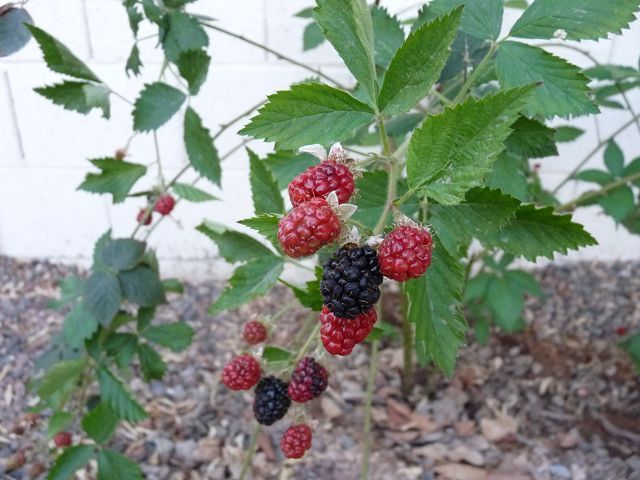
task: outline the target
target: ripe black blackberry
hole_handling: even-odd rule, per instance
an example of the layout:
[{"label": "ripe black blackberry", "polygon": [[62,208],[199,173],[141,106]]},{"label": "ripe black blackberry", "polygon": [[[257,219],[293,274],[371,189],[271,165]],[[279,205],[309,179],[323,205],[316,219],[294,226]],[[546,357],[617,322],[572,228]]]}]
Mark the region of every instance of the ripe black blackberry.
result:
[{"label": "ripe black blackberry", "polygon": [[378,300],[380,296],[380,291],[379,287],[383,280],[379,265],[377,253],[373,248],[367,245],[363,246],[348,244],[336,251],[331,259],[324,264],[320,288],[325,306],[336,316],[349,319],[354,319],[359,315],[370,310]]},{"label": "ripe black blackberry", "polygon": [[291,404],[291,400],[288,395],[287,391],[288,387],[287,383],[273,376],[269,376],[261,379],[255,389],[255,397],[253,407],[255,417],[259,424],[270,425],[285,416]]}]

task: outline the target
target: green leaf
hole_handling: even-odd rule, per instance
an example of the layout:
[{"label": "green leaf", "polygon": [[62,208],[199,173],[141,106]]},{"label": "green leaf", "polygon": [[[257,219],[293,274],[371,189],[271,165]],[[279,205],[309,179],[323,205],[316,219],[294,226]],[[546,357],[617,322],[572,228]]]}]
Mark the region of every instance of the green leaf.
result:
[{"label": "green leaf", "polygon": [[186,95],[181,91],[163,82],[156,82],[151,84],[146,84],[135,103],[133,113],[134,125],[134,129],[140,132],[144,132],[158,129],[168,121],[180,108],[186,99]]},{"label": "green leaf", "polygon": [[386,74],[378,100],[379,107],[384,114],[391,115],[402,113],[409,110],[427,95],[432,85],[438,78],[446,62],[451,44],[455,37],[462,13],[462,8],[454,10],[450,15],[440,17],[411,33],[393,59]]},{"label": "green leaf", "polygon": [[128,270],[134,267],[142,261],[145,251],[146,246],[145,242],[140,241],[128,238],[120,239],[109,239],[104,245],[101,250],[102,259],[106,265],[117,271]]},{"label": "green leaf", "polygon": [[375,64],[373,26],[370,12],[365,0],[317,0],[317,6],[314,10],[314,17],[327,39],[334,47],[358,82],[362,84],[370,105],[375,105],[377,94],[377,86]]},{"label": "green leaf", "polygon": [[157,272],[146,266],[138,266],[131,270],[120,272],[118,277],[122,286],[124,297],[140,306],[146,307],[153,306],[166,302],[166,299],[163,287]]},{"label": "green leaf", "polygon": [[138,332],[145,330],[151,323],[155,315],[156,311],[156,307],[139,307],[137,314],[137,328]]},{"label": "green leaf", "polygon": [[50,100],[55,104],[62,106],[66,109],[85,114],[89,113],[94,108],[102,109],[103,117],[108,119],[110,115],[110,104],[109,100],[110,90],[104,85],[96,85],[84,82],[65,81],[61,83],[34,89],[37,93]]},{"label": "green leaf", "polygon": [[634,210],[635,204],[634,195],[632,189],[627,186],[621,186],[608,192],[598,200],[604,211],[614,219],[616,223],[620,223]]},{"label": "green leaf", "polygon": [[[640,174],[640,156],[631,161],[625,168],[624,172],[622,176],[625,177]],[[633,184],[640,187],[640,179],[636,179]]]},{"label": "green leaf", "polygon": [[560,2],[556,0],[535,0],[517,21],[511,30],[510,35],[522,38],[529,38],[550,39],[555,37],[558,30],[565,32],[567,40],[577,40],[606,38],[609,33],[621,34],[623,28],[628,28],[630,23],[635,20],[634,12],[638,11],[639,5],[637,0],[612,0],[605,2],[598,0],[564,0]]},{"label": "green leaf", "polygon": [[503,194],[499,191],[486,188],[476,188],[468,191],[464,202],[456,205],[433,205],[429,207],[432,214],[430,219],[436,232],[444,247],[452,253],[456,253],[460,246],[468,245],[473,237],[482,240],[486,235],[494,233],[511,220],[521,203],[512,197]]},{"label": "green leaf", "polygon": [[82,427],[89,437],[99,444],[104,444],[112,437],[119,423],[119,419],[106,403],[101,402],[85,415],[82,420]]},{"label": "green leaf", "polygon": [[305,283],[305,288],[300,288],[285,282],[285,283],[292,291],[296,297],[304,307],[311,309],[313,311],[322,311],[323,301],[320,291],[320,280],[322,276],[322,268],[316,265],[315,274],[315,279]]},{"label": "green leaf", "polygon": [[464,5],[464,11],[461,24],[461,31],[472,36],[483,39],[490,39],[497,40],[501,30],[504,5],[503,0],[435,0],[429,5],[432,15],[443,15],[455,8]]},{"label": "green leaf", "polygon": [[138,354],[140,362],[140,365],[144,378],[147,382],[153,379],[160,380],[166,372],[167,366],[158,352],[148,345],[146,344],[140,344],[138,348]]},{"label": "green leaf", "polygon": [[315,21],[308,24],[305,28],[303,34],[303,51],[307,51],[313,49],[317,47],[323,43],[325,39],[321,29]]},{"label": "green leaf", "polygon": [[137,42],[135,43],[127,59],[125,67],[125,72],[129,78],[131,72],[136,76],[140,75],[143,64],[140,58],[140,53]]},{"label": "green leaf", "polygon": [[197,95],[201,87],[206,80],[209,69],[211,58],[204,50],[189,50],[180,54],[176,65],[180,74],[187,82],[189,87],[189,91],[191,95]]},{"label": "green leaf", "polygon": [[358,129],[370,123],[373,118],[373,111],[366,105],[345,92],[327,85],[315,83],[305,83],[292,86],[290,90],[278,92],[268,97],[269,102],[258,110],[258,114],[251,119],[250,123],[241,130],[241,134],[276,142],[276,149],[294,149],[304,145],[317,143],[327,145],[353,136]]},{"label": "green leaf", "polygon": [[74,360],[62,361],[55,364],[46,372],[38,388],[38,395],[43,399],[49,398],[68,384],[77,380],[80,375],[84,370],[87,362],[83,359]]},{"label": "green leaf", "polygon": [[461,303],[465,272],[461,264],[444,249],[436,247],[433,252],[432,262],[426,275],[406,282],[401,286],[408,299],[408,320],[416,325],[416,349],[418,357],[423,363],[430,357],[447,376],[452,376],[459,347],[464,344],[464,337],[467,326],[461,312]]},{"label": "green leaf", "polygon": [[12,3],[2,6],[3,12],[0,16],[0,57],[4,57],[15,53],[23,48],[28,43],[31,38],[31,33],[26,27],[27,24],[32,24],[33,20],[25,8],[12,8]]},{"label": "green leaf", "polygon": [[140,13],[136,5],[129,1],[124,1],[123,4],[126,8],[129,23],[131,30],[135,37],[137,37],[140,23],[144,20],[144,16]]},{"label": "green leaf", "polygon": [[118,366],[121,368],[125,368],[129,366],[133,357],[137,351],[138,343],[138,336],[132,333],[126,333],[116,332],[109,335],[103,344],[103,348],[108,355],[114,357]]},{"label": "green leaf", "polygon": [[490,171],[492,164],[504,148],[503,142],[511,132],[510,127],[535,85],[522,87],[498,92],[478,100],[470,98],[463,103],[452,108],[447,108],[442,114],[429,117],[420,128],[415,131],[409,146],[407,165],[407,175],[410,187],[415,190],[422,189],[430,197],[444,204],[458,203],[463,200],[465,192],[471,188],[480,185],[484,176]]},{"label": "green leaf", "polygon": [[267,214],[265,215],[261,215],[252,218],[241,220],[238,223],[246,226],[258,232],[266,238],[278,249],[280,248],[277,236],[278,226],[280,219],[279,215],[271,215]]},{"label": "green leaf", "polygon": [[163,20],[163,29],[161,37],[161,41],[166,55],[169,60],[173,62],[177,61],[182,53],[191,50],[198,50],[209,45],[209,40],[207,35],[197,18],[184,12],[176,10],[166,14]]},{"label": "green leaf", "polygon": [[570,250],[576,250],[581,247],[596,245],[596,241],[589,233],[584,230],[583,226],[572,222],[571,215],[564,215],[554,214],[554,207],[537,208],[533,205],[522,205],[516,214],[515,219],[492,238],[484,246],[494,246],[514,255],[523,257],[528,260],[535,261],[537,257],[545,257],[553,259],[554,252],[565,254]]},{"label": "green leaf", "polygon": [[100,169],[100,173],[88,173],[84,181],[77,189],[93,193],[108,193],[112,194],[114,203],[119,203],[125,200],[134,184],[145,174],[147,170],[146,166],[115,159],[111,158],[89,160],[94,166]]},{"label": "green leaf", "polygon": [[496,60],[497,74],[502,88],[509,88],[533,82],[543,82],[529,102],[525,111],[528,116],[539,115],[549,118],[554,116],[567,117],[600,112],[598,108],[589,98],[588,78],[582,74],[579,68],[563,59],[555,56],[539,47],[528,45],[518,42],[506,41],[500,45]]},{"label": "green leaf", "polygon": [[49,421],[47,432],[47,437],[51,438],[58,433],[62,431],[73,421],[74,417],[71,413],[63,411],[55,411],[52,415]]},{"label": "green leaf", "polygon": [[386,68],[390,64],[392,59],[405,40],[404,32],[397,17],[389,14],[386,8],[374,4],[371,8],[371,13],[374,36],[374,43],[375,61],[376,65]]},{"label": "green leaf", "polygon": [[184,141],[190,163],[196,171],[216,185],[220,186],[221,171],[220,164],[220,160],[209,131],[203,124],[202,120],[195,110],[190,107],[188,107],[185,113],[184,126]]},{"label": "green leaf", "polygon": [[623,341],[618,344],[622,349],[626,351],[634,363],[638,372],[640,372],[640,332],[628,337]]},{"label": "green leaf", "polygon": [[254,209],[256,215],[273,213],[277,214],[281,214],[285,212],[284,202],[278,186],[273,174],[254,152],[247,148],[250,162],[250,168],[249,177],[251,186]]},{"label": "green leaf", "polygon": [[81,296],[83,288],[83,281],[78,275],[69,275],[60,281],[59,287],[60,289],[60,299],[53,299],[48,303],[48,308],[58,309],[72,302]]},{"label": "green leaf", "polygon": [[511,127],[513,130],[512,134],[506,139],[505,144],[509,150],[518,155],[528,158],[541,158],[559,154],[555,142],[555,130],[538,121],[524,117],[519,117]]},{"label": "green leaf", "polygon": [[486,300],[494,314],[494,319],[499,326],[503,329],[510,332],[521,330],[523,326],[522,313],[524,306],[524,296],[522,292],[510,282],[507,278],[503,277],[494,276],[489,284]]},{"label": "green leaf", "polygon": [[584,134],[584,130],[576,127],[570,126],[559,126],[555,128],[555,134],[556,142],[562,143],[571,142],[579,137]]},{"label": "green leaf", "polygon": [[505,7],[509,8],[525,10],[527,7],[528,9],[528,4],[527,0],[505,0]]},{"label": "green leaf", "polygon": [[617,177],[623,176],[624,170],[624,155],[622,151],[618,145],[614,140],[610,140],[605,150],[604,155],[604,161],[605,165],[611,174]]},{"label": "green leaf", "polygon": [[300,18],[313,18],[313,7],[309,7],[311,8],[306,8],[294,14],[295,17]]},{"label": "green leaf", "polygon": [[63,44],[49,34],[34,25],[26,24],[25,25],[39,45],[48,68],[55,72],[76,78],[101,83],[100,79],[78,58]]},{"label": "green leaf", "polygon": [[257,297],[265,294],[277,281],[283,270],[284,263],[281,258],[272,255],[252,260],[236,269],[230,280],[228,285],[209,310],[210,314],[218,313],[224,310],[229,310],[234,309],[250,301]]},{"label": "green leaf", "polygon": [[137,463],[117,452],[111,450],[101,449],[98,454],[98,480],[141,480],[144,478],[140,469]]},{"label": "green leaf", "polygon": [[122,292],[118,278],[114,273],[105,271],[96,271],[89,276],[85,283],[84,294],[84,304],[91,315],[104,326],[108,326],[119,311],[122,298]]},{"label": "green leaf", "polygon": [[633,67],[618,65],[597,65],[597,66],[584,70],[583,72],[588,78],[599,80],[613,80],[617,81],[636,78],[640,78],[640,72]]},{"label": "green leaf", "polygon": [[580,172],[573,176],[574,179],[582,181],[596,183],[603,186],[616,180],[611,174],[604,171],[597,170],[593,169],[587,169]]},{"label": "green leaf", "polygon": [[[356,184],[358,195],[355,199],[358,208],[351,218],[372,230],[374,229],[384,209],[386,201],[388,189],[388,173],[382,170],[364,172],[361,178],[356,180]],[[405,214],[410,216],[416,213],[419,207],[419,201],[414,197],[404,202],[401,209]],[[397,195],[399,197],[405,194],[408,190],[406,181],[402,180],[398,182]]]},{"label": "green leaf", "polygon": [[82,468],[92,459],[95,454],[95,447],[87,445],[77,445],[65,448],[62,454],[56,460],[47,477],[48,480],[68,480],[72,479],[76,471]]},{"label": "green leaf", "polygon": [[263,351],[262,358],[269,364],[287,362],[293,357],[293,353],[287,350],[274,346],[266,346]]},{"label": "green leaf", "polygon": [[86,340],[92,337],[98,328],[98,320],[92,315],[83,302],[79,302],[65,318],[63,326],[63,334],[65,339],[69,345],[75,348],[81,348]]},{"label": "green leaf", "polygon": [[176,182],[172,187],[175,194],[184,200],[196,203],[207,202],[207,201],[218,200],[218,198],[212,195],[207,192],[192,185],[184,183]]},{"label": "green leaf", "polygon": [[230,263],[250,261],[255,259],[273,256],[273,252],[267,247],[255,239],[246,234],[230,230],[223,226],[207,220],[206,220],[195,229],[206,235],[217,244],[219,251],[219,255],[223,257],[226,261]]},{"label": "green leaf", "polygon": [[121,381],[117,378],[105,367],[101,367],[98,371],[98,379],[100,387],[101,398],[112,410],[119,418],[133,422],[140,421],[148,417],[146,412],[133,397]]},{"label": "green leaf", "polygon": [[280,190],[286,189],[293,178],[306,169],[318,163],[318,159],[312,155],[307,153],[297,153],[293,151],[284,151],[280,150],[268,154],[264,161],[275,177]]},{"label": "green leaf", "polygon": [[149,341],[170,349],[175,352],[180,352],[187,348],[191,343],[194,334],[194,330],[190,326],[184,322],[176,322],[174,323],[166,324],[150,327],[143,331],[143,336]]}]

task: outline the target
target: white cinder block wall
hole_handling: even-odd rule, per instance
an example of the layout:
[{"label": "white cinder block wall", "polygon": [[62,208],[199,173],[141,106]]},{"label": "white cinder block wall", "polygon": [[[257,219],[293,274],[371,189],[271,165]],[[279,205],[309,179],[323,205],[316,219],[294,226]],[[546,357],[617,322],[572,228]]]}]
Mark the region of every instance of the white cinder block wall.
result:
[{"label": "white cinder block wall", "polygon": [[[113,97],[111,122],[101,118],[97,110],[86,117],[58,108],[31,90],[60,78],[47,70],[34,41],[19,53],[0,60],[0,254],[22,257],[44,257],[56,260],[87,263],[95,239],[108,228],[120,235],[130,235],[141,200],[136,198],[113,207],[107,198],[75,190],[90,167],[86,159],[107,156],[126,143],[132,129],[129,105]],[[123,68],[133,41],[120,0],[31,0],[27,7],[37,24],[60,39],[116,91],[133,100],[144,82],[157,79],[160,56],[153,48],[154,39],[142,42],[143,79],[128,79]],[[201,184],[222,198],[222,202],[180,205],[175,212],[176,221],[164,221],[149,241],[159,251],[166,273],[187,276],[221,275],[230,270],[215,258],[215,247],[193,228],[205,217],[229,224],[252,215],[246,154],[241,149],[224,162],[222,190]],[[211,130],[264,99],[265,95],[310,75],[306,71],[237,40],[209,30],[214,67],[194,104]],[[311,52],[302,53],[302,30],[308,21],[293,17],[294,13],[311,4],[311,0],[201,0],[189,6],[192,11],[214,16],[220,25],[320,69],[347,83],[353,81],[328,43]],[[571,258],[627,259],[640,257],[640,238],[629,235],[593,208],[575,215],[598,239],[602,245],[573,254]],[[543,159],[541,172],[551,187],[598,143],[593,116],[571,122],[589,131],[577,143],[561,145],[561,156]],[[640,22],[636,21],[622,36],[599,42],[585,42],[581,44],[602,62],[637,66],[640,53]],[[171,176],[187,162],[181,139],[181,122],[178,116],[158,131],[165,174]],[[151,135],[138,135],[130,147],[131,161],[150,163],[155,159]],[[600,136],[605,137],[628,120],[628,112],[608,110],[599,119]],[[640,155],[640,130],[631,127],[618,140],[629,159]],[[236,133],[242,122],[219,138],[217,146],[222,155],[242,140]],[[381,0],[394,13],[417,3],[412,0]],[[586,67],[590,62],[576,52],[558,48],[556,53]],[[562,189],[562,198],[569,199],[579,193],[575,184]],[[270,145],[254,142],[249,146],[262,154],[270,150]],[[505,32],[519,13],[507,10]],[[636,111],[640,111],[640,95],[636,92],[630,97]],[[603,161],[599,153],[589,165],[597,168]],[[141,38],[154,31],[141,31]]]}]

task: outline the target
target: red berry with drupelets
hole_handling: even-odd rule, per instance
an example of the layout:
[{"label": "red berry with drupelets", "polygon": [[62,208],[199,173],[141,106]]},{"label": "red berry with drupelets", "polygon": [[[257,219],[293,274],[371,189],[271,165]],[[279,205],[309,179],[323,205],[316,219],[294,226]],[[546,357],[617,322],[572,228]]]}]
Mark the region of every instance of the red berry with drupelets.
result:
[{"label": "red berry with drupelets", "polygon": [[246,342],[252,345],[258,344],[265,341],[267,337],[267,330],[264,324],[260,322],[256,321],[250,321],[245,324],[243,330],[243,337]]},{"label": "red berry with drupelets", "polygon": [[333,161],[327,160],[315,166],[310,167],[306,170],[295,177],[291,182],[288,187],[289,196],[294,207],[310,200],[311,198],[318,197],[326,199],[330,192],[336,192],[339,204],[347,203],[351,197],[355,189],[355,183],[353,175],[349,167],[344,164]]},{"label": "red berry with drupelets", "polygon": [[72,443],[72,434],[66,431],[62,431],[57,433],[53,438],[54,443],[57,447],[62,448],[70,446]]},{"label": "red berry with drupelets", "polygon": [[259,362],[255,358],[248,354],[244,354],[236,357],[226,364],[222,371],[222,381],[227,387],[233,390],[247,390],[253,387],[259,381],[261,373]]},{"label": "red berry with drupelets", "polygon": [[321,198],[313,198],[307,202],[299,205],[280,220],[278,227],[278,239],[285,254],[293,258],[297,258],[311,255],[317,252],[320,248],[333,242],[339,236],[341,229],[340,220],[327,201]]},{"label": "red berry with drupelets", "polygon": [[432,237],[428,230],[417,226],[405,225],[396,228],[384,238],[380,246],[378,256],[381,273],[386,277],[401,282],[422,276],[431,263],[432,245]]},{"label": "red berry with drupelets", "polygon": [[357,316],[353,319],[348,319],[335,316],[326,306],[323,306],[320,315],[321,328],[320,332],[321,336],[321,340],[325,348],[330,354],[335,355],[346,356],[350,354],[355,346],[363,342],[371,332],[377,319],[377,314],[374,307],[368,311]]},{"label": "red berry with drupelets", "polygon": [[152,214],[151,212],[147,212],[147,208],[141,208],[136,218],[138,223],[147,226],[151,224],[152,220]]},{"label": "red berry with drupelets", "polygon": [[298,363],[294,371],[292,372],[288,390],[289,397],[296,402],[303,403],[311,400],[317,397],[327,388],[329,375],[326,369],[312,357],[304,357]]},{"label": "red berry with drupelets", "polygon": [[284,433],[280,443],[281,449],[286,458],[293,459],[297,459],[302,458],[311,447],[312,441],[312,430],[307,424],[300,424],[289,427]]},{"label": "red berry with drupelets", "polygon": [[160,195],[155,204],[154,210],[164,216],[170,214],[173,209],[175,205],[175,200],[170,194]]}]

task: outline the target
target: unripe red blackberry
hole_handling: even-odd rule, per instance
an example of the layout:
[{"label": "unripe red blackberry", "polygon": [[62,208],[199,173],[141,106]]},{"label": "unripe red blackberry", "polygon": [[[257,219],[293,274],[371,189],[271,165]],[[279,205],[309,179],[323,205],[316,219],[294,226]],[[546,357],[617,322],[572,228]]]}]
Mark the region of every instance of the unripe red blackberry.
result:
[{"label": "unripe red blackberry", "polygon": [[378,257],[380,265],[380,270],[385,277],[401,282],[422,276],[430,264],[432,251],[432,237],[427,229],[416,226],[405,225],[397,227],[385,237],[380,246]]},{"label": "unripe red blackberry", "polygon": [[335,355],[346,356],[350,354],[355,346],[363,342],[371,332],[377,319],[377,315],[375,307],[353,319],[348,319],[337,317],[324,305],[320,316],[321,328],[320,332],[321,336],[321,340],[325,348],[330,354]]},{"label": "unripe red blackberry", "polygon": [[175,205],[175,200],[170,194],[160,195],[155,204],[154,210],[164,216],[170,214],[173,209]]},{"label": "unripe red blackberry", "polygon": [[281,449],[286,458],[293,459],[298,459],[303,457],[307,450],[311,449],[312,439],[312,430],[308,425],[304,424],[290,426],[284,433],[280,442]]},{"label": "unripe red blackberry", "polygon": [[327,160],[315,166],[310,167],[306,170],[295,177],[291,182],[288,187],[289,196],[294,207],[310,200],[311,198],[318,197],[326,199],[332,191],[336,192],[339,203],[347,203],[351,197],[355,189],[355,183],[353,175],[350,169],[344,164],[333,161]]},{"label": "unripe red blackberry", "polygon": [[226,364],[222,371],[222,381],[227,387],[233,390],[247,390],[253,387],[259,381],[261,373],[260,365],[256,359],[250,355],[245,354],[236,357]]},{"label": "unripe red blackberry", "polygon": [[245,324],[243,330],[243,337],[246,342],[252,345],[258,344],[266,340],[267,336],[267,330],[264,324],[260,322],[256,321],[250,321]]},{"label": "unripe red blackberry", "polygon": [[152,214],[151,212],[147,212],[147,208],[141,208],[136,218],[138,223],[139,223],[146,226],[150,225],[152,221]]},{"label": "unripe red blackberry", "polygon": [[292,372],[288,390],[289,397],[296,402],[303,403],[311,400],[317,397],[327,388],[329,375],[326,369],[312,357],[304,357],[298,363],[294,371]]},{"label": "unripe red blackberry", "polygon": [[341,229],[340,220],[327,201],[321,198],[312,198],[311,200],[296,207],[280,220],[278,228],[278,240],[285,254],[293,258],[297,258],[311,255],[317,252],[320,248],[333,242],[339,236]]},{"label": "unripe red blackberry", "polygon": [[56,446],[61,448],[70,446],[72,443],[72,435],[71,433],[66,431],[61,431],[63,432],[58,432],[53,438],[54,443]]}]

